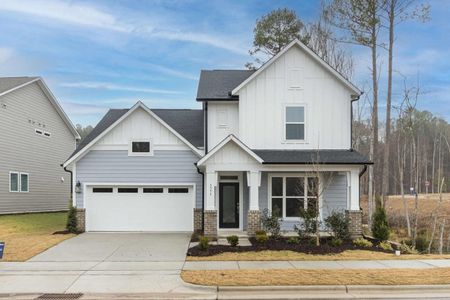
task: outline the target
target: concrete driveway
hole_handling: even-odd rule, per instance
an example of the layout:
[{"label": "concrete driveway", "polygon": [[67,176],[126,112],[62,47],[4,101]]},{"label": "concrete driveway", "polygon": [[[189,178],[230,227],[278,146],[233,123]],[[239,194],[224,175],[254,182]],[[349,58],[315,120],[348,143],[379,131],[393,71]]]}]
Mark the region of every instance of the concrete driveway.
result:
[{"label": "concrete driveway", "polygon": [[185,256],[190,238],[189,234],[124,233],[84,233],[57,245],[25,262],[0,262],[0,293],[86,293],[90,294],[103,293],[146,293],[171,294],[206,295],[212,291],[194,287],[184,283],[179,276],[185,262]]}]

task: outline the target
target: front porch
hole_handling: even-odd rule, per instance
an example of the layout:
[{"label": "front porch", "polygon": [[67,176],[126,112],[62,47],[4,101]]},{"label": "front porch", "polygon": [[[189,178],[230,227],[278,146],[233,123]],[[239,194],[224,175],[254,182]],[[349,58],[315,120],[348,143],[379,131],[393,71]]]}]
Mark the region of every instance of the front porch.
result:
[{"label": "front porch", "polygon": [[317,151],[291,150],[287,151],[281,150],[251,150],[234,136],[230,136],[225,139],[198,162],[198,166],[204,173],[204,234],[213,237],[227,233],[241,233],[246,232],[249,236],[253,236],[257,230],[261,230],[261,216],[264,211],[279,215],[282,232],[293,232],[296,224],[301,224],[300,210],[314,207],[318,208],[319,216],[321,222],[334,211],[345,211],[350,220],[350,231],[353,236],[361,236],[361,212],[359,202],[359,177],[364,165],[359,153],[347,150],[331,150]]}]

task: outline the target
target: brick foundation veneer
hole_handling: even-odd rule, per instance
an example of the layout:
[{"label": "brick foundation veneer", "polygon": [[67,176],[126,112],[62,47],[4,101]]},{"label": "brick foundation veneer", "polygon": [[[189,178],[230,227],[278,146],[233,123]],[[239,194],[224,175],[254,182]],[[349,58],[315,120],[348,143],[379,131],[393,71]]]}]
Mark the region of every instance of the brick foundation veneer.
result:
[{"label": "brick foundation veneer", "polygon": [[77,230],[80,232],[85,232],[85,209],[81,209],[77,208],[76,212],[77,226]]},{"label": "brick foundation veneer", "polygon": [[352,238],[358,238],[362,236],[362,211],[360,210],[346,210],[346,215],[349,220],[349,231]]},{"label": "brick foundation veneer", "polygon": [[202,209],[200,208],[194,208],[193,216],[194,220],[194,231],[196,231],[197,232],[202,230]]},{"label": "brick foundation veneer", "polygon": [[257,210],[250,210],[248,211],[247,222],[247,234],[250,236],[254,236],[256,231],[261,230],[261,212]]},{"label": "brick foundation veneer", "polygon": [[204,219],[205,217],[204,224],[204,235],[210,237],[217,237],[217,211],[215,210],[205,210],[204,213]]}]

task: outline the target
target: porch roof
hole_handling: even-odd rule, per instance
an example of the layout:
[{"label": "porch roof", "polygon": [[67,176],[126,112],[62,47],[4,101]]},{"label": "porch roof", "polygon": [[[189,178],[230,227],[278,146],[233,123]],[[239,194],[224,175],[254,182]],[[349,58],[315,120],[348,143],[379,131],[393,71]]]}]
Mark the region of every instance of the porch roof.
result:
[{"label": "porch roof", "polygon": [[261,149],[251,149],[255,154],[262,158],[264,164],[356,164],[358,165],[373,164],[367,157],[355,150],[337,150],[333,149],[311,150],[297,150]]}]

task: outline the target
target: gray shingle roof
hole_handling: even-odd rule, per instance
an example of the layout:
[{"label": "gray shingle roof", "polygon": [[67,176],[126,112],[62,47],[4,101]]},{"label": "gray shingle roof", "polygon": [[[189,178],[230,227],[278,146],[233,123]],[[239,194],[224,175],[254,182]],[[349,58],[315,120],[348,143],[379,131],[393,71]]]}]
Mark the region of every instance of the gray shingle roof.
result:
[{"label": "gray shingle roof", "polygon": [[0,93],[2,93],[21,85],[33,80],[37,79],[39,77],[0,77]]},{"label": "gray shingle roof", "polygon": [[[203,147],[203,135],[204,129],[203,114],[202,110],[178,109],[152,109],[153,112],[176,131],[193,145],[196,147]],[[130,110],[128,109],[110,109],[94,128],[89,135],[86,136],[79,144],[74,152],[70,155],[69,159],[80,151],[98,136]]]},{"label": "gray shingle roof", "polygon": [[253,149],[251,150],[264,160],[263,164],[340,164],[371,164],[370,160],[360,153],[354,150],[263,150]]},{"label": "gray shingle roof", "polygon": [[197,94],[197,101],[206,101],[211,100],[215,101],[232,100],[236,100],[239,99],[235,96],[231,97],[231,91],[253,74],[256,71],[252,70],[202,70],[200,76]]}]

